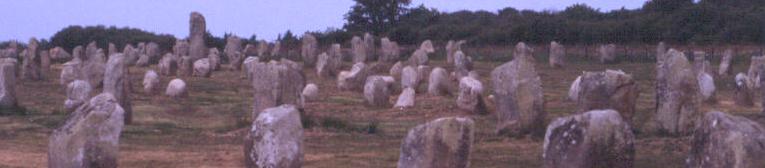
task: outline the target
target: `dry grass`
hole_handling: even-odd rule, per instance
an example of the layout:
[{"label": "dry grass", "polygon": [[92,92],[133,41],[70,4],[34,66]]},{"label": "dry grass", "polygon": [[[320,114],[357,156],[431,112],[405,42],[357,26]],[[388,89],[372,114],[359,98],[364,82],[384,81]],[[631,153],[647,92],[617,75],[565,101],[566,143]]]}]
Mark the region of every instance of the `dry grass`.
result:
[{"label": "dry grass", "polygon": [[[399,145],[409,128],[436,118],[451,116],[466,116],[476,120],[476,135],[471,161],[473,167],[541,167],[542,141],[540,137],[511,138],[496,136],[493,132],[496,119],[492,106],[488,115],[475,115],[456,110],[453,97],[435,97],[422,93],[417,94],[415,107],[409,109],[371,108],[363,105],[362,93],[336,90],[334,79],[318,79],[312,69],[305,69],[308,80],[320,86],[322,100],[307,103],[304,116],[314,124],[305,131],[305,167],[395,167],[399,153]],[[125,127],[121,138],[119,164],[123,167],[242,167],[243,161],[242,139],[244,134],[249,127],[252,96],[250,86],[241,76],[241,72],[221,71],[215,72],[212,78],[186,78],[189,88],[189,97],[177,100],[158,95],[154,96],[142,93],[140,81],[147,68],[133,68],[130,73],[133,83],[134,124]],[[638,134],[636,167],[682,167],[688,148],[689,138],[671,138],[649,135],[641,131],[654,110],[654,63],[627,63],[608,65],[595,64],[590,61],[576,61],[562,69],[549,68],[541,59],[537,65],[545,90],[547,121],[569,114],[574,104],[565,100],[569,85],[582,71],[595,71],[607,69],[621,69],[632,74],[639,82],[641,93],[638,103],[635,129]],[[51,79],[41,82],[22,81],[17,88],[20,104],[27,109],[27,115],[0,116],[0,167],[46,167],[48,137],[52,130],[63,122],[66,116],[63,112],[64,90],[58,83],[59,68],[56,64],[48,74]],[[759,107],[748,108],[736,107],[732,102],[732,77],[726,76],[717,80],[719,105],[706,105],[705,110],[716,109],[746,116],[761,122],[765,121],[759,117]],[[488,73],[501,62],[477,62],[476,66],[488,91],[492,90]],[[734,65],[734,72],[742,72],[749,65],[743,61]],[[443,61],[435,60],[432,64],[449,68]],[[508,60],[501,54],[487,57]],[[162,84],[166,84],[172,78],[162,77]],[[370,128],[376,129],[370,134]]]}]

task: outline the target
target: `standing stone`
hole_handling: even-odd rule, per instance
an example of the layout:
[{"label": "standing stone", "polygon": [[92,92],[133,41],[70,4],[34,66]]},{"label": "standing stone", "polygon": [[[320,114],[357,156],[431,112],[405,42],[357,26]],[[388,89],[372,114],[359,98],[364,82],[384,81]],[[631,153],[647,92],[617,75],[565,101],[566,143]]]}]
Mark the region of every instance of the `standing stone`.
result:
[{"label": "standing stone", "polygon": [[393,66],[392,64],[390,71],[389,69],[389,74],[392,76],[396,77],[400,77],[404,67],[403,63],[399,61],[400,62],[396,62]]},{"label": "standing stone", "polygon": [[553,41],[550,45],[549,58],[549,63],[551,67],[563,67],[565,64],[565,47],[557,42]]},{"label": "standing stone", "polygon": [[200,59],[194,62],[193,65],[193,76],[200,77],[210,78],[211,74],[210,62],[208,58],[203,58],[205,59]]},{"label": "standing stone", "polygon": [[147,95],[153,95],[158,94],[160,86],[159,88],[160,81],[159,76],[156,72],[152,70],[148,70],[145,74],[142,82],[144,91]]},{"label": "standing stone", "polygon": [[189,49],[189,55],[192,61],[197,61],[195,60],[201,59],[207,56],[208,47],[205,46],[205,42],[206,22],[204,16],[197,12],[192,12],[190,15],[190,20]]},{"label": "standing stone", "polygon": [[455,72],[456,79],[460,79],[465,76],[467,76],[470,71],[473,70],[473,66],[472,59],[464,54],[462,51],[458,51],[454,53],[453,60],[455,68],[454,74]]},{"label": "standing stone", "polygon": [[714,84],[714,79],[710,74],[703,72],[698,74],[697,79],[699,80],[697,80],[699,87],[700,94],[703,101],[711,104],[715,104],[717,101],[715,97],[716,91],[715,82]]},{"label": "standing stone", "polygon": [[342,53],[340,44],[333,44],[329,51],[329,54],[323,53],[318,56],[318,61],[316,66],[316,70],[319,77],[327,78],[328,77],[336,76],[342,63]]},{"label": "standing stone", "polygon": [[721,112],[714,111],[705,114],[704,118],[696,128],[692,136],[690,153],[686,161],[686,167],[703,168],[717,168],[721,167],[742,168],[750,168],[765,167],[765,161],[762,160],[762,156],[765,155],[765,147],[761,144],[765,143],[765,129],[758,123],[743,117],[734,116]]},{"label": "standing stone", "polygon": [[156,63],[160,58],[161,54],[160,45],[155,42],[148,42],[146,46],[146,50],[144,54],[148,56],[149,60],[148,63]]},{"label": "standing stone", "polygon": [[139,53],[139,49],[134,48],[132,45],[128,44],[124,47],[122,54],[124,54],[125,57],[124,60],[127,65],[135,65],[140,56]]},{"label": "standing stone", "polygon": [[366,101],[368,105],[376,107],[384,107],[389,106],[389,99],[391,92],[389,88],[389,84],[381,77],[377,76],[372,76],[367,78],[363,90],[364,96]]},{"label": "standing stone", "polygon": [[219,69],[220,65],[220,54],[217,48],[211,48],[208,55],[208,61],[210,65],[210,71],[215,71]]},{"label": "standing stone", "polygon": [[178,70],[177,75],[182,76],[192,76],[193,74],[193,61],[192,57],[188,56],[181,56],[177,63],[178,63]]},{"label": "standing stone", "polygon": [[631,123],[636,110],[636,103],[639,96],[639,88],[637,84],[633,79],[632,76],[627,74],[620,70],[608,70],[600,72],[586,72],[577,79],[579,79],[578,88],[572,85],[572,89],[578,90],[578,93],[575,99],[577,103],[576,113],[582,113],[593,110],[602,109],[613,109],[620,113],[626,122]]},{"label": "standing stone", "polygon": [[760,69],[765,68],[765,56],[752,56],[750,62],[750,66],[748,71],[748,75],[749,79],[753,79],[752,80],[750,84],[750,88],[755,89],[760,88],[759,79],[758,81],[760,74]]},{"label": "standing stone", "polygon": [[598,51],[600,55],[600,62],[603,64],[611,63],[615,63],[617,61],[616,58],[616,45],[614,44],[610,44],[606,45],[601,45]]},{"label": "standing stone", "polygon": [[81,61],[77,60],[73,60],[67,62],[62,65],[60,77],[60,84],[64,86],[68,85],[71,82],[77,79],[81,79],[80,75],[80,71]]},{"label": "standing stone", "polygon": [[243,59],[244,61],[244,56],[240,53],[242,53],[242,41],[240,37],[233,35],[235,36],[230,36],[226,39],[226,43],[223,53],[224,51],[224,56],[228,61],[233,70],[239,70],[241,67]]},{"label": "standing stone", "polygon": [[302,71],[292,66],[287,61],[283,60],[282,61],[258,62],[252,63],[252,69],[248,70],[252,72],[252,85],[254,93],[254,101],[253,120],[259,115],[257,114],[265,109],[278,106],[284,104],[291,104],[301,108],[303,107],[302,100],[302,91],[305,86],[305,77]]},{"label": "standing stone", "polygon": [[318,42],[316,38],[312,35],[308,33],[305,33],[302,38],[302,42],[301,55],[303,59],[305,66],[314,66],[318,52]]},{"label": "standing stone", "polygon": [[64,104],[65,109],[67,113],[75,111],[79,107],[84,104],[90,99],[90,95],[93,89],[88,82],[81,80],[75,80],[67,85],[66,91],[67,97]]},{"label": "standing stone", "polygon": [[461,45],[467,42],[465,40],[461,40],[457,41],[449,40],[446,46],[445,47],[447,58],[447,63],[453,63],[454,61],[454,55],[457,51],[461,51]]},{"label": "standing stone", "polygon": [[533,58],[530,56],[532,51],[522,43],[519,42],[514,53],[515,59],[496,68],[491,73],[494,91],[498,120],[496,131],[499,134],[503,134],[520,135],[542,130],[544,126],[543,123],[545,117],[543,93],[540,79],[534,67]]},{"label": "standing stone", "polygon": [[400,55],[400,49],[397,43],[392,41],[390,41],[390,39],[386,37],[381,39],[381,44],[380,57],[378,58],[378,62],[392,63],[398,60]]},{"label": "standing stone", "polygon": [[664,56],[665,60],[660,66],[658,72],[665,75],[662,81],[658,81],[663,83],[661,88],[657,88],[657,99],[656,114],[653,119],[657,122],[658,131],[676,135],[689,133],[700,116],[698,110],[701,100],[698,96],[699,92],[699,87],[696,74],[693,69],[693,67],[686,58],[684,54],[671,48]]},{"label": "standing stone", "polygon": [[729,48],[724,51],[723,56],[721,59],[721,62],[719,68],[718,74],[722,76],[726,75],[730,75],[731,63],[733,58],[734,52],[732,49]]},{"label": "standing stone", "polygon": [[[111,43],[109,43],[108,46],[108,53],[106,53],[110,56],[115,54],[120,53],[117,48],[115,44]],[[131,44],[127,44],[126,47],[130,45]],[[123,52],[124,53],[125,53],[124,49]]]},{"label": "standing stone", "polygon": [[459,93],[456,102],[458,108],[462,110],[467,111],[471,113],[483,114],[487,112],[487,108],[484,101],[482,97],[483,90],[483,86],[481,82],[475,78],[469,77],[464,77],[460,79],[459,88]]},{"label": "standing stone", "polygon": [[173,54],[178,56],[189,55],[190,45],[188,41],[184,40],[177,40],[173,48]]},{"label": "standing stone", "polygon": [[243,50],[241,51],[243,55],[243,57],[256,56],[258,55],[257,46],[254,44],[246,44]]},{"label": "standing stone", "polygon": [[363,38],[364,46],[364,47],[366,51],[366,60],[373,60],[378,58],[375,56],[376,52],[375,45],[375,38],[372,34],[368,33],[365,33]]},{"label": "standing stone", "polygon": [[42,80],[41,65],[40,66],[41,61],[40,57],[38,53],[38,49],[39,45],[37,40],[35,38],[31,38],[28,44],[28,48],[23,56],[22,69],[22,75],[23,79],[30,80]]},{"label": "standing stone", "polygon": [[447,70],[440,67],[435,67],[431,72],[429,76],[428,87],[428,93],[435,96],[440,96],[447,95],[451,94],[453,86],[451,85],[451,81],[448,74]]},{"label": "standing stone", "polygon": [[358,36],[354,36],[351,41],[352,48],[353,54],[353,62],[355,63],[362,62],[366,62],[367,58],[367,51],[365,47],[366,47],[363,40],[359,37]]},{"label": "standing stone", "polygon": [[408,65],[412,65],[417,66],[422,65],[426,65],[429,63],[429,59],[428,54],[435,52],[435,50],[431,41],[429,40],[425,40],[420,46],[420,48],[415,51],[412,55],[407,62]]},{"label": "standing stone", "polygon": [[695,51],[694,53],[693,51],[694,61],[694,69],[697,74],[704,73],[710,74],[714,74],[713,70],[712,70],[710,61],[706,59],[706,53],[702,51]]},{"label": "standing stone", "polygon": [[166,95],[173,98],[177,98],[186,97],[188,93],[187,92],[187,88],[186,83],[181,79],[178,78],[174,79],[169,82],[165,92],[165,96]]},{"label": "standing stone", "polygon": [[570,100],[574,102],[578,102],[578,98],[580,93],[581,93],[581,86],[580,88],[581,80],[582,76],[578,76],[572,83],[569,89],[568,96],[568,100]]},{"label": "standing stone", "polygon": [[250,56],[245,59],[243,63],[244,67],[243,75],[249,80],[247,81],[252,81],[252,76],[253,72],[252,70],[255,64],[256,63],[260,61],[258,57]]},{"label": "standing stone", "polygon": [[[87,59],[80,59],[85,61],[83,61],[78,65],[80,66],[78,74],[79,79],[83,79],[88,81],[93,87],[97,88],[102,86],[105,72],[106,64],[105,58],[104,54],[102,50],[95,48],[97,49],[85,49],[88,50],[95,50],[93,55],[87,56]],[[91,43],[88,48],[95,47],[95,43]]]},{"label": "standing stone", "polygon": [[177,65],[178,65],[174,55],[170,53],[166,53],[160,61],[158,67],[161,75],[170,76],[175,76],[178,68]]},{"label": "standing stone", "polygon": [[150,59],[151,59],[148,55],[144,54],[140,54],[139,58],[138,59],[135,64],[136,66],[143,67],[147,67],[149,64]]},{"label": "standing stone", "polygon": [[115,97],[117,101],[124,110],[125,114],[124,119],[125,119],[124,124],[132,124],[132,105],[130,95],[130,80],[128,67],[126,62],[126,58],[124,54],[116,54],[109,57],[107,64],[104,79],[104,87],[103,92],[109,93]]},{"label": "standing stone", "polygon": [[595,110],[580,114],[559,118],[552,122],[547,128],[543,149],[544,167],[549,168],[556,168],[560,167],[571,168],[595,168],[599,167],[616,168],[629,168],[633,167],[635,152],[634,144],[635,138],[628,123],[623,121],[619,113],[613,110]]},{"label": "standing stone", "polygon": [[396,102],[394,106],[396,108],[407,108],[414,107],[415,103],[415,89],[414,89],[410,87],[406,87],[401,93],[398,97]]},{"label": "standing stone", "polygon": [[751,87],[750,89],[748,84],[750,80],[747,76],[747,75],[743,73],[740,73],[735,76],[735,81],[734,100],[735,104],[741,106],[750,107],[754,106],[752,89]]},{"label": "standing stone", "polygon": [[41,74],[43,79],[47,79],[48,78],[47,75],[50,71],[50,67],[51,63],[50,56],[48,51],[41,51],[40,54],[40,62],[41,68],[40,68],[42,73]]},{"label": "standing stone", "polygon": [[0,61],[0,114],[6,114],[10,112],[17,112],[17,107],[18,107],[16,95],[16,76],[17,63],[14,58],[1,58]]},{"label": "standing stone", "polygon": [[475,137],[475,125],[473,120],[469,118],[455,117],[450,117],[446,118],[440,118],[427,123],[419,125],[409,131],[402,143],[398,164],[398,168],[465,168],[470,167],[471,150]]},{"label": "standing stone", "polygon": [[59,167],[63,168],[68,167],[85,167],[114,168],[118,167],[119,145],[119,141],[124,124],[124,111],[114,96],[108,93],[102,93],[80,107],[73,113],[68,118],[62,126],[53,131],[50,137],[48,149],[48,161],[49,167]]},{"label": "standing stone", "polygon": [[418,74],[419,74],[415,68],[411,66],[407,66],[403,68],[401,75],[401,82],[402,88],[412,88],[416,89],[417,88],[419,83],[421,83],[417,80],[419,80]]},{"label": "standing stone", "polygon": [[312,83],[310,83],[306,85],[302,92],[302,94],[303,100],[308,101],[315,101],[319,99],[319,89],[317,85]]},{"label": "standing stone", "polygon": [[265,109],[253,120],[252,127],[247,133],[244,145],[245,163],[245,167],[250,168],[301,168],[304,154],[303,149],[303,128],[298,108],[292,105],[281,105],[281,106]]},{"label": "standing stone", "polygon": [[355,63],[352,67],[350,71],[341,71],[338,75],[338,88],[342,90],[358,90],[363,89],[366,79],[369,74],[367,65],[363,63],[359,62],[360,63]]}]

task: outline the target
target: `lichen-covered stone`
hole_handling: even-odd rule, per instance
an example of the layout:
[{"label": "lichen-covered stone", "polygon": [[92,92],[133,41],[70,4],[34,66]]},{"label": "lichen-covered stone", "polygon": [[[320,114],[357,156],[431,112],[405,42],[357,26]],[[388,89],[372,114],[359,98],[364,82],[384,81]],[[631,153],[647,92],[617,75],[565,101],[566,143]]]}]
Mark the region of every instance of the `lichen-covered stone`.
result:
[{"label": "lichen-covered stone", "polygon": [[473,120],[469,118],[455,117],[449,117],[447,118],[440,118],[427,123],[419,125],[408,132],[401,145],[401,150],[397,168],[465,168],[470,167],[471,150],[475,137],[475,125]]},{"label": "lichen-covered stone", "polygon": [[613,110],[596,110],[580,114],[559,118],[552,122],[547,128],[543,149],[544,167],[549,168],[556,168],[560,167],[571,168],[631,168],[634,164],[635,149],[634,144],[635,138],[628,123],[623,121],[619,113]]},{"label": "lichen-covered stone", "polygon": [[691,149],[688,157],[686,160],[686,167],[701,168],[718,168],[722,167],[741,168],[754,168],[765,167],[765,162],[762,158],[765,153],[765,147],[761,144],[765,144],[765,129],[758,123],[743,117],[729,115],[722,112],[708,112],[695,130],[691,143]]}]

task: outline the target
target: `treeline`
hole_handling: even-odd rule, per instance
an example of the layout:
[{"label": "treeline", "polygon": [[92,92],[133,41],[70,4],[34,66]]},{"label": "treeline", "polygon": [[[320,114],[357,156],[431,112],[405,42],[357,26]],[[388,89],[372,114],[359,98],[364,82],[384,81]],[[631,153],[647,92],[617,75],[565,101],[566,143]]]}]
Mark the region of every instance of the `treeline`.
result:
[{"label": "treeline", "polygon": [[697,0],[652,0],[645,3],[642,8],[630,10],[624,9],[603,12],[583,4],[573,5],[561,11],[543,11],[519,10],[512,8],[505,8],[496,12],[480,11],[462,11],[447,13],[422,6],[405,9],[390,29],[374,31],[375,29],[352,24],[350,20],[359,18],[347,18],[349,24],[345,25],[344,31],[332,30],[322,32],[323,37],[341,42],[352,35],[357,35],[367,31],[373,32],[379,36],[387,36],[394,40],[404,44],[415,44],[427,39],[438,41],[445,41],[451,39],[463,39],[474,45],[507,45],[523,41],[533,43],[547,43],[557,41],[567,44],[589,44],[612,43],[624,44],[633,43],[656,43],[662,41],[673,43],[696,44],[722,44],[739,43],[748,44],[765,42],[765,1],[759,0]]}]

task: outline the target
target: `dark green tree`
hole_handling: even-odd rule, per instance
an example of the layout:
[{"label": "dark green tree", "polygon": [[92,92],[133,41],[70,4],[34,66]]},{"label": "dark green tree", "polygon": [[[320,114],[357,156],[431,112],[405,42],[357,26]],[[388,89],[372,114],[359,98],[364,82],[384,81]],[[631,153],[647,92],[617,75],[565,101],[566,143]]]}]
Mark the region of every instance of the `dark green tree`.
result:
[{"label": "dark green tree", "polygon": [[356,3],[345,16],[347,22],[344,28],[352,32],[371,32],[375,34],[379,34],[390,30],[396,23],[399,19],[399,16],[405,12],[406,8],[411,2],[411,0],[354,0]]}]

